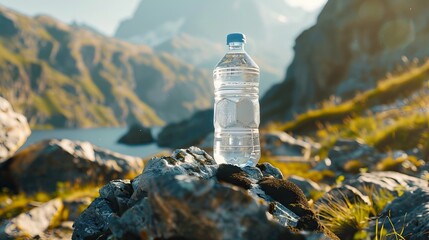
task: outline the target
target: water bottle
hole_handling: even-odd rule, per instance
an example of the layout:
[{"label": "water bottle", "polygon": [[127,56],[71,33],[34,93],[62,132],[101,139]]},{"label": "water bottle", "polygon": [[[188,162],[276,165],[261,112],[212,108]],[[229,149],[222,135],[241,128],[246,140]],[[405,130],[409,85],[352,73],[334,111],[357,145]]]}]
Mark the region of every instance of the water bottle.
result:
[{"label": "water bottle", "polygon": [[227,43],[229,50],[215,68],[213,73],[215,92],[214,121],[215,132],[214,139],[214,158],[218,164],[224,163],[233,164],[241,167],[248,166],[255,166],[259,160],[260,156],[259,125],[260,121],[259,106],[259,84],[260,74],[258,66],[244,50],[246,39],[245,35],[241,33],[232,33],[227,36]]}]

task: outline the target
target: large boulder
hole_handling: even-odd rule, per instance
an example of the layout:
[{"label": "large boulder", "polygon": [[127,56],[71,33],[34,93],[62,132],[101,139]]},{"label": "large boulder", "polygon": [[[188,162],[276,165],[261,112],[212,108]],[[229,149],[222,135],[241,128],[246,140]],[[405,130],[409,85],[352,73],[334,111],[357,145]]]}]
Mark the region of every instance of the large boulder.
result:
[{"label": "large boulder", "polygon": [[26,118],[22,115],[13,111],[11,104],[4,98],[0,97],[0,164],[13,155],[25,142],[31,131]]},{"label": "large boulder", "polygon": [[407,175],[395,172],[373,172],[371,173],[363,173],[345,180],[342,184],[352,186],[358,189],[363,192],[367,189],[371,189],[378,190],[382,189],[390,192],[395,195],[402,192],[407,191],[418,188],[423,188],[428,187],[428,181]]},{"label": "large boulder", "polygon": [[5,240],[10,239],[26,239],[26,237],[31,237],[33,238],[42,235],[55,221],[55,219],[60,217],[63,209],[63,202],[59,199],[54,199],[44,204],[39,207],[34,208],[27,212],[21,214],[14,218],[7,220],[0,225],[0,238]]},{"label": "large boulder", "polygon": [[34,193],[40,191],[53,192],[57,190],[57,185],[60,183],[71,186],[78,185],[94,185],[106,183],[110,180],[118,178],[124,178],[138,174],[143,168],[144,164],[142,158],[127,156],[97,147],[88,142],[71,141],[66,139],[58,140],[54,139],[40,142],[26,148],[8,160],[0,170],[0,187],[8,187],[16,192],[21,191],[28,193]]},{"label": "large boulder", "polygon": [[148,144],[154,142],[154,139],[152,135],[151,128],[148,128],[140,124],[136,123],[132,125],[131,125],[127,133],[124,134],[118,141],[118,143],[129,145],[139,145]]},{"label": "large boulder", "polygon": [[[262,239],[332,239],[338,239],[322,225],[310,207],[303,193],[295,184],[283,179],[280,171],[267,163],[252,167],[241,168],[231,165],[217,165],[211,156],[196,147],[177,150],[171,156],[151,159],[142,174],[131,181],[112,181],[100,190],[100,196],[86,209],[75,223],[73,239],[94,239],[112,236],[118,239]],[[306,231],[307,234],[293,233],[292,228],[295,232]]]},{"label": "large boulder", "polygon": [[202,141],[208,135],[214,130],[213,121],[213,115],[214,117],[213,109],[210,109],[202,111],[196,112],[192,117],[186,120],[179,122],[170,124],[163,128],[159,134],[157,140],[158,145],[162,147],[168,147],[173,149],[178,148],[182,148],[187,146],[196,145]]},{"label": "large boulder", "polygon": [[385,79],[387,74],[396,71],[399,65],[403,68],[412,63],[414,58],[423,60],[429,56],[427,45],[429,41],[429,14],[429,5],[420,0],[410,0],[406,1],[390,0],[367,1],[357,0],[330,0],[322,10],[315,25],[302,33],[296,40],[294,58],[287,71],[287,75],[283,83],[274,86],[266,93],[261,102],[261,119],[264,123],[275,120],[282,121],[292,119],[295,114],[310,108],[334,95],[344,98],[349,98],[357,92],[366,90],[375,87],[378,80]]},{"label": "large boulder", "polygon": [[341,201],[345,199],[351,203],[358,202],[364,203],[369,205],[371,204],[368,195],[370,191],[377,192],[382,191],[386,191],[393,196],[397,197],[405,192],[409,192],[421,188],[428,188],[428,181],[418,178],[395,172],[372,172],[370,173],[364,173],[356,175],[350,175],[338,186],[333,188],[322,196],[317,202],[316,204],[329,203],[337,201]]}]

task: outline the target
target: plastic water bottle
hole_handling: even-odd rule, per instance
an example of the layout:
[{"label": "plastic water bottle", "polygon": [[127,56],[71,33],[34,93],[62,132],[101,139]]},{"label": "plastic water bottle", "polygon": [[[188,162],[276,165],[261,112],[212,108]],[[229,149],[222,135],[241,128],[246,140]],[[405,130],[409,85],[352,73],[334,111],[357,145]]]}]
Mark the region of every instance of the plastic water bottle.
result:
[{"label": "plastic water bottle", "polygon": [[215,90],[214,123],[215,130],[214,143],[214,158],[218,164],[227,163],[237,165],[241,167],[246,166],[255,166],[260,158],[259,123],[260,123],[259,104],[259,84],[260,74],[258,66],[244,50],[246,39],[245,35],[241,33],[232,33],[227,36],[227,43],[229,50],[215,68],[213,74]]}]

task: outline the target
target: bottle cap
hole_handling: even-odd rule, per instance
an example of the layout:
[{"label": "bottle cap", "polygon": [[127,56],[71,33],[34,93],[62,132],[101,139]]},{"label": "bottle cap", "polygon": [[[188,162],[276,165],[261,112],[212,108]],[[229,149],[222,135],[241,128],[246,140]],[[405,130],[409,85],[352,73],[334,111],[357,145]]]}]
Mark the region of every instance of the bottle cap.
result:
[{"label": "bottle cap", "polygon": [[227,45],[228,45],[232,42],[237,42],[246,43],[246,36],[242,33],[232,33],[227,35]]}]

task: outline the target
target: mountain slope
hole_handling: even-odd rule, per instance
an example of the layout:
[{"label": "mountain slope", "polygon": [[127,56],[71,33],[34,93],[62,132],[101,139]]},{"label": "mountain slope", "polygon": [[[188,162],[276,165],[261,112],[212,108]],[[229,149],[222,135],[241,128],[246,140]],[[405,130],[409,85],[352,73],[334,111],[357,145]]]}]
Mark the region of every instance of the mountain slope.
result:
[{"label": "mountain slope", "polygon": [[276,120],[281,121],[291,119],[294,114],[302,112],[310,108],[334,95],[347,99],[353,97],[356,92],[366,90],[376,86],[377,80],[382,79],[389,73],[393,73],[415,59],[426,59],[429,55],[427,44],[429,40],[429,24],[428,5],[419,0],[401,1],[394,1],[384,0],[372,1],[354,0],[350,1],[330,0],[322,11],[316,24],[308,30],[303,32],[296,40],[294,60],[288,69],[286,79],[280,84],[273,87],[265,96],[261,103],[264,122]]},{"label": "mountain slope", "polygon": [[427,108],[429,100],[429,61],[419,66],[413,66],[409,67],[401,73],[380,81],[375,88],[365,91],[349,100],[336,105],[326,105],[318,109],[314,109],[297,116],[294,120],[278,126],[272,125],[276,130],[286,131],[290,133],[309,136],[313,137],[315,141],[320,142],[325,150],[330,149],[337,140],[346,138],[353,139],[360,139],[382,151],[397,150],[410,150],[417,148],[429,158],[428,142],[429,134],[429,114]]},{"label": "mountain slope", "polygon": [[207,68],[210,72],[225,53],[225,35],[231,32],[241,31],[247,35],[249,44],[245,47],[261,68],[262,77],[261,86],[261,93],[283,78],[284,68],[290,60],[292,55],[291,51],[294,37],[310,24],[315,17],[315,13],[292,7],[286,4],[285,0],[271,0],[267,1],[249,0],[225,0],[215,1],[181,0],[176,1],[160,0],[143,0],[140,4],[132,18],[122,22],[117,30],[115,36],[130,42],[144,43],[154,47],[158,52],[166,52],[180,57],[201,68]]},{"label": "mountain slope", "polygon": [[11,102],[17,110],[23,112],[32,126],[53,127],[82,127],[119,125],[139,121],[146,125],[160,125],[166,122],[177,121],[190,116],[196,109],[208,108],[211,104],[212,84],[208,80],[208,73],[197,69],[168,54],[156,54],[148,47],[141,45],[134,45],[118,40],[106,37],[78,27],[72,27],[46,16],[28,17],[0,6],[0,94]]}]

